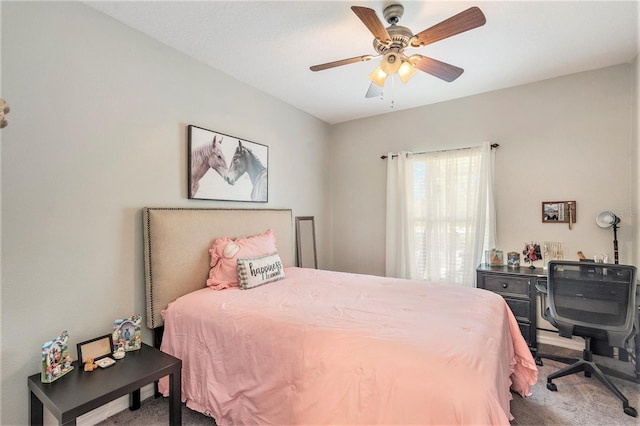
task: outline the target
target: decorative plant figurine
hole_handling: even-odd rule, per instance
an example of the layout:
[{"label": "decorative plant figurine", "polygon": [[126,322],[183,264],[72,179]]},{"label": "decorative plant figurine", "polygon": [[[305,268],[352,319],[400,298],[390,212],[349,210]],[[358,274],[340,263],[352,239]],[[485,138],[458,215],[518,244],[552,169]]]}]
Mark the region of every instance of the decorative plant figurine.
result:
[{"label": "decorative plant figurine", "polygon": [[532,264],[528,267],[531,269],[535,268],[534,262],[542,259],[542,255],[540,245],[537,243],[532,242],[530,243],[525,243],[525,247],[523,251],[524,261]]}]

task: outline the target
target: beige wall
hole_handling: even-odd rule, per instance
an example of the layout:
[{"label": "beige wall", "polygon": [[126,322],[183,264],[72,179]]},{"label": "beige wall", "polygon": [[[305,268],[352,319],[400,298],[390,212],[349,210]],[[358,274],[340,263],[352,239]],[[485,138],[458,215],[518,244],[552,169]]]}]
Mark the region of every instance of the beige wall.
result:
[{"label": "beige wall", "polygon": [[[11,103],[10,125],[2,131],[2,321],[1,374],[2,402],[0,425],[27,424],[27,376],[38,371],[42,344],[68,329],[75,358],[75,343],[110,332],[113,319],[144,312],[144,279],[142,257],[141,207],[168,206],[292,208],[295,216],[315,215],[321,267],[328,267],[326,252],[328,185],[325,181],[327,125],[316,119],[181,54],[80,3],[2,2],[2,96]],[[269,146],[269,204],[192,201],[186,199],[186,124],[194,124]]]},{"label": "beige wall", "polygon": [[[593,219],[604,209],[614,210],[622,219],[618,235],[621,262],[633,262],[632,243],[635,221],[630,193],[638,187],[633,181],[638,159],[632,156],[632,139],[633,66],[621,65],[433,105],[340,124],[331,128],[332,170],[333,267],[338,270],[378,274],[384,274],[386,164],[379,155],[404,150],[423,151],[477,145],[486,140],[500,144],[496,157],[498,232],[498,248],[504,251],[522,251],[525,241],[559,241],[565,243],[566,258],[575,259],[579,249],[588,256],[605,252],[613,262],[612,231],[598,228]],[[577,200],[577,222],[571,231],[566,224],[541,224],[541,201]]]}]

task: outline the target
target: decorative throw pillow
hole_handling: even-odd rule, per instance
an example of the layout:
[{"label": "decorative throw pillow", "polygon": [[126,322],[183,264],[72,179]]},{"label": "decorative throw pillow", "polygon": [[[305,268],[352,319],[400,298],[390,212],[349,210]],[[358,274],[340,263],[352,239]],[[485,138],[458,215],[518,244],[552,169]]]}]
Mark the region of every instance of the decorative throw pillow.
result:
[{"label": "decorative throw pillow", "polygon": [[238,284],[237,258],[247,258],[263,256],[272,253],[277,252],[276,241],[276,235],[272,230],[268,229],[265,233],[247,237],[240,237],[234,240],[228,237],[217,238],[209,251],[211,256],[211,268],[207,282],[207,286],[215,290],[219,290],[240,285]]},{"label": "decorative throw pillow", "polygon": [[249,289],[285,278],[283,265],[277,252],[265,256],[250,258],[237,258],[237,268],[239,280],[239,285],[241,289]]}]

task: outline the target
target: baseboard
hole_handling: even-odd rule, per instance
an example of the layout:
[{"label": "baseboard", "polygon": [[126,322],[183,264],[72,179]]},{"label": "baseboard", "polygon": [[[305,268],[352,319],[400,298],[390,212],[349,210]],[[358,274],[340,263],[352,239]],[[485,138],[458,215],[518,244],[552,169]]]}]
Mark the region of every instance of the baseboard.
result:
[{"label": "baseboard", "polygon": [[[126,395],[113,401],[87,413],[77,418],[77,426],[92,426],[120,412],[129,408],[129,395]],[[142,401],[154,395],[154,387],[153,383],[141,388],[141,401]],[[44,407],[44,425],[58,425],[57,419]]]}]

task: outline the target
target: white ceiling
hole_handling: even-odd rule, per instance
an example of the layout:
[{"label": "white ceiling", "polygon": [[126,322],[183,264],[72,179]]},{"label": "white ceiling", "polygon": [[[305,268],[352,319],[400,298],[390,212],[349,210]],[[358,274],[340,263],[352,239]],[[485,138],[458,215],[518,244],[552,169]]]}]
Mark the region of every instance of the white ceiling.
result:
[{"label": "white ceiling", "polygon": [[[411,1],[147,1],[85,2],[90,6],[202,62],[331,124],[434,103],[632,61],[640,50],[639,22],[640,14],[639,1]],[[364,97],[370,83],[368,75],[377,65],[378,59],[317,72],[310,71],[309,66],[341,59],[375,53],[372,46],[373,36],[349,7],[355,5],[374,8],[383,24],[382,9],[391,3],[401,3],[406,10],[399,24],[411,29],[414,34],[472,6],[478,6],[484,13],[488,22],[483,26],[412,51],[461,67],[466,71],[454,82],[448,83],[420,71],[404,86],[396,79],[393,89],[388,79],[384,99]],[[396,108],[389,108],[392,95]]]}]

